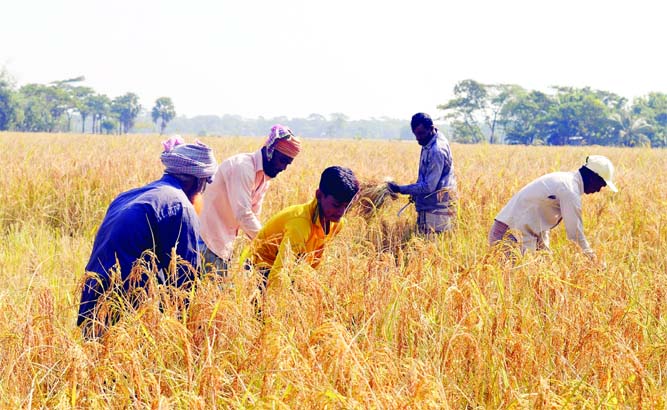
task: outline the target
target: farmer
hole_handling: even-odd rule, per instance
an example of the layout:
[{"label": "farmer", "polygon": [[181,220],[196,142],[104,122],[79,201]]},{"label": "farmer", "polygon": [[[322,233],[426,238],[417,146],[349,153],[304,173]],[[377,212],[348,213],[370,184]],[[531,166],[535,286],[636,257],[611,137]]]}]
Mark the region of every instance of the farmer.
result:
[{"label": "farmer", "polygon": [[455,210],[452,202],[456,194],[456,181],[453,169],[453,160],[448,141],[444,135],[434,126],[431,117],[425,113],[417,113],[412,117],[411,124],[412,131],[418,143],[422,146],[417,182],[409,185],[399,185],[393,182],[388,183],[389,189],[393,192],[410,195],[415,203],[417,214],[417,231],[424,234],[439,233],[451,230]]},{"label": "farmer", "polygon": [[523,253],[527,250],[549,249],[549,231],[563,220],[568,238],[578,244],[587,256],[594,259],[595,255],[584,235],[582,217],[582,194],[592,194],[600,191],[602,187],[607,186],[614,192],[618,191],[612,180],[614,171],[613,165],[608,158],[598,155],[591,155],[586,158],[586,162],[578,171],[549,173],[532,181],[513,196],[496,217],[488,236],[489,244],[493,245],[503,240],[520,243]]},{"label": "farmer", "polygon": [[[100,336],[107,325],[112,324],[117,318],[106,309],[102,312],[97,300],[112,286],[112,276],[122,280],[119,286],[121,296],[128,297],[129,288],[144,287],[149,280],[147,272],[156,271],[158,283],[188,288],[199,265],[199,255],[197,247],[200,226],[193,204],[195,197],[203,191],[215,172],[216,162],[212,150],[202,143],[185,144],[179,136],[163,142],[164,150],[160,158],[165,167],[164,175],[160,179],[145,186],[122,193],[111,203],[97,233],[86,269],[89,275],[83,286],[77,322],[86,338],[94,338]],[[179,262],[171,261],[174,255],[179,256]]]},{"label": "farmer", "polygon": [[301,144],[289,128],[279,124],[272,127],[268,138],[262,148],[253,153],[244,153],[233,156],[223,161],[218,168],[215,178],[203,197],[203,209],[200,216],[202,224],[202,240],[203,254],[207,264],[211,264],[220,274],[226,274],[229,261],[232,255],[233,244],[240,228],[251,239],[256,236],[261,227],[259,219],[263,201],[271,180],[288,167],[301,150]]},{"label": "farmer", "polygon": [[306,203],[287,207],[270,218],[251,243],[243,252],[242,261],[248,262],[263,274],[263,288],[277,280],[283,285],[292,283],[284,269],[289,254],[293,254],[297,260],[305,259],[314,269],[320,264],[324,248],[340,231],[344,223],[343,215],[359,190],[359,184],[353,172],[347,168],[333,165],[323,171],[318,188],[313,199]]}]

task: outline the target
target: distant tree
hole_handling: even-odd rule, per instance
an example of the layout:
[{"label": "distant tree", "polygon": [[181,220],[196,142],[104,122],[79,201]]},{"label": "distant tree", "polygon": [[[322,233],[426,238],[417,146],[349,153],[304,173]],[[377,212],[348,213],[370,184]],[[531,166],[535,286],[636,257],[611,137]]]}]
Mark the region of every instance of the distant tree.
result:
[{"label": "distant tree", "polygon": [[454,88],[454,98],[444,104],[438,105],[438,109],[445,111],[445,118],[452,121],[453,138],[458,141],[465,142],[478,142],[487,140],[491,143],[501,142],[503,134],[500,116],[504,106],[524,91],[520,86],[509,84],[484,84],[469,79],[457,83]]},{"label": "distant tree", "polygon": [[344,136],[346,123],[348,119],[348,116],[342,113],[333,113],[329,116],[331,116],[331,121],[325,134],[329,137],[339,137]]},{"label": "distant tree", "polygon": [[615,129],[616,136],[615,141],[616,144],[626,146],[649,146],[652,144],[649,136],[653,130],[653,128],[646,119],[639,116],[627,110],[622,110],[613,114],[612,119]]},{"label": "distant tree", "polygon": [[461,142],[474,143],[482,141],[484,138],[481,127],[482,123],[482,112],[487,104],[487,93],[485,85],[470,79],[457,83],[454,88],[454,98],[443,104],[437,106],[437,108],[446,112],[445,119],[452,120],[451,126],[452,126],[453,139]]},{"label": "distant tree", "polygon": [[50,132],[54,130],[57,120],[53,114],[63,113],[58,109],[54,108],[53,100],[56,98],[52,93],[52,88],[41,84],[28,84],[23,86],[19,90],[19,95],[21,107],[23,114],[23,120],[16,126],[20,131],[37,132]]},{"label": "distant tree", "polygon": [[647,123],[651,126],[651,131],[647,133],[653,147],[667,147],[667,94],[663,93],[651,92],[647,96],[635,99],[631,108],[632,113],[640,117],[645,119]]},{"label": "distant tree", "polygon": [[15,123],[18,109],[18,104],[13,87],[12,81],[8,74],[3,68],[0,72],[0,130],[7,130]]},{"label": "distant tree", "polygon": [[12,125],[15,109],[15,104],[12,90],[0,83],[0,130],[7,130]]},{"label": "distant tree", "polygon": [[102,133],[101,125],[103,120],[109,116],[111,111],[111,100],[106,95],[100,94],[96,94],[86,98],[85,103],[86,106],[92,116],[92,133]]},{"label": "distant tree", "polygon": [[152,109],[151,115],[153,122],[157,125],[158,121],[160,122],[159,127],[160,131],[160,135],[162,135],[167,125],[176,115],[175,109],[172,100],[168,97],[161,97],[156,100],[155,105]]},{"label": "distant tree", "polygon": [[547,115],[550,111],[550,107],[556,103],[554,99],[542,92],[536,91],[527,92],[523,90],[514,95],[503,107],[499,114],[498,120],[505,133],[505,141],[514,144],[539,144],[544,142],[548,133],[548,129],[550,124]]},{"label": "distant tree", "polygon": [[399,139],[404,140],[411,140],[415,138],[409,125],[405,125],[400,128],[399,135]]},{"label": "distant tree", "polygon": [[325,132],[327,122],[328,122],[326,117],[320,114],[316,113],[312,113],[305,118],[292,119],[291,124],[299,135],[306,135],[312,137],[321,137]]},{"label": "distant tree", "polygon": [[568,87],[557,87],[558,93],[556,97],[558,104],[551,106],[548,115],[545,120],[549,122],[549,131],[546,140],[550,145],[566,145],[576,143],[599,144],[604,145],[611,144],[613,139],[613,128],[610,118],[611,113],[608,106],[598,96],[596,92],[587,88],[579,89]]},{"label": "distant tree", "polygon": [[311,113],[307,118],[308,121],[312,121],[322,123],[327,121],[326,117],[320,114],[316,113]]},{"label": "distant tree", "polygon": [[101,122],[100,126],[100,130],[106,134],[112,134],[117,127],[120,126],[118,122],[112,119],[105,119]]},{"label": "distant tree", "polygon": [[128,133],[132,128],[137,117],[141,111],[141,107],[138,96],[135,94],[130,92],[114,99],[111,104],[111,112],[115,114],[119,120],[120,130],[121,133]]},{"label": "distant tree", "polygon": [[251,135],[247,130],[249,129],[244,120],[241,116],[237,115],[226,114],[222,116],[221,121],[222,125],[229,135],[241,136],[242,135]]},{"label": "distant tree", "polygon": [[505,84],[494,84],[492,85],[486,85],[487,99],[486,103],[482,108],[485,124],[489,132],[489,142],[493,144],[501,142],[501,138],[498,131],[499,125],[502,129],[501,123],[499,120],[500,114],[505,105],[521,94],[525,94],[525,90],[517,85]]},{"label": "distant tree", "polygon": [[81,117],[82,126],[80,131],[85,134],[85,129],[86,121],[88,117],[92,112],[90,101],[95,95],[94,89],[87,87],[80,86],[73,88],[72,93],[75,107]]},{"label": "distant tree", "polygon": [[[67,118],[65,130],[66,132],[70,132],[73,113],[77,111],[77,107],[78,103],[75,88],[77,88],[74,84],[81,82],[85,80],[84,75],[63,80],[52,81],[50,84],[58,95],[59,101],[59,105],[58,109],[61,111],[60,115],[65,114]],[[57,118],[59,115],[53,115]]]}]

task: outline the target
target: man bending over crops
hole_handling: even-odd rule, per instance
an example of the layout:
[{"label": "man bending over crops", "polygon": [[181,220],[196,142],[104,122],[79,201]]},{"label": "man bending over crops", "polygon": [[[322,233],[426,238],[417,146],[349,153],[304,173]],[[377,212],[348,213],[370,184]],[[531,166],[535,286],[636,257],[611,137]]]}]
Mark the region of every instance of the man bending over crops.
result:
[{"label": "man bending over crops", "polygon": [[203,254],[207,264],[211,264],[220,274],[225,274],[232,254],[234,241],[240,228],[251,239],[255,237],[261,228],[259,218],[264,197],[269,187],[269,181],[287,168],[301,151],[301,144],[289,128],[279,124],[272,127],[268,138],[261,149],[253,153],[244,153],[233,156],[222,162],[218,168],[214,181],[203,196],[204,202],[201,218],[202,225],[201,229]]},{"label": "man bending over crops", "polygon": [[456,183],[453,165],[453,160],[448,140],[433,124],[431,117],[424,113],[416,113],[411,120],[411,127],[418,143],[422,146],[417,182],[409,185],[399,185],[393,182],[388,183],[389,189],[393,192],[410,195],[415,203],[417,214],[417,230],[424,234],[439,233],[451,230],[453,221],[454,212],[453,200],[456,194]]},{"label": "man bending over crops", "polygon": [[496,217],[488,236],[489,243],[493,245],[503,240],[520,243],[522,250],[549,249],[549,231],[563,221],[566,229],[568,239],[578,243],[586,255],[594,259],[595,255],[584,235],[582,217],[582,195],[599,192],[605,185],[614,192],[618,190],[612,181],[614,170],[613,164],[608,158],[598,155],[587,156],[586,162],[578,171],[550,173],[536,179],[524,187],[512,197]]},{"label": "man bending over crops", "polygon": [[291,283],[283,268],[290,253],[298,260],[305,260],[315,269],[321,261],[324,248],[329,241],[338,234],[344,223],[343,215],[359,190],[359,184],[353,172],[347,168],[333,165],[323,171],[318,188],[315,193],[315,198],[306,203],[287,207],[270,218],[251,243],[243,252],[242,261],[247,261],[264,275],[264,287],[277,280],[282,284]]},{"label": "man bending over crops", "polygon": [[85,338],[99,337],[106,327],[117,319],[117,314],[110,313],[108,303],[98,303],[103,294],[109,303],[116,295],[122,298],[129,297],[131,289],[144,289],[154,271],[158,283],[188,288],[199,265],[199,254],[197,244],[200,226],[193,204],[197,196],[202,193],[216,170],[216,162],[212,150],[203,143],[185,144],[179,136],[163,142],[164,150],[160,158],[165,167],[165,174],[159,180],[121,194],[111,203],[97,233],[86,271],[89,275],[83,286],[77,323],[82,329]]}]

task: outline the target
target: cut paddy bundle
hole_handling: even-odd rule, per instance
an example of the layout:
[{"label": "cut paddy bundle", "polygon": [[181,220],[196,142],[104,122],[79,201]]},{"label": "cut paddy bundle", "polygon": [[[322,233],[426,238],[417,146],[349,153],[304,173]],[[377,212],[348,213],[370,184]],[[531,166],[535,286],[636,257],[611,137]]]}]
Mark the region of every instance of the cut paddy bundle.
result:
[{"label": "cut paddy bundle", "polygon": [[390,190],[387,183],[393,181],[389,178],[385,178],[383,182],[379,183],[375,182],[369,182],[363,183],[358,194],[357,206],[358,212],[364,219],[368,219],[377,213],[376,212],[386,204],[388,199],[394,200],[398,198],[398,194]]}]

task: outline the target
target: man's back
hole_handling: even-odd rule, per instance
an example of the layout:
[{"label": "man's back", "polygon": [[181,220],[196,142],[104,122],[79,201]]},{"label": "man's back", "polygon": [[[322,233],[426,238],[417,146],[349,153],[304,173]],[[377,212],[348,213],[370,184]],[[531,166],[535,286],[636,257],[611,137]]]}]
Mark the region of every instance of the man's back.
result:
[{"label": "man's back", "polygon": [[523,243],[528,244],[527,248],[532,248],[531,237],[541,237],[548,248],[548,231],[564,220],[568,238],[577,242],[585,250],[591,249],[583,233],[583,226],[581,214],[582,205],[581,196],[584,192],[582,179],[578,171],[572,172],[556,172],[544,175],[532,181],[515,194],[494,219],[506,224],[509,228],[521,231],[524,236]]},{"label": "man's back", "polygon": [[193,208],[183,191],[179,188],[177,179],[167,174],[160,179],[140,188],[134,189],[121,194],[111,203],[97,234],[90,259],[86,267],[86,271],[95,272],[105,276],[118,259],[123,277],[129,273],[133,264],[146,249],[154,251],[161,267],[167,266],[171,256],[171,248],[179,242],[180,256],[191,262],[196,262],[196,236],[200,227]]},{"label": "man's back", "polygon": [[[78,320],[78,326],[90,315],[99,295],[109,284],[109,277],[111,269],[119,269],[125,291],[129,288],[128,278],[136,261],[140,259],[145,251],[152,251],[155,255],[159,282],[166,282],[164,273],[168,271],[174,247],[177,255],[194,267],[198,266],[197,238],[199,234],[199,222],[193,207],[174,176],[165,174],[162,178],[143,187],[130,190],[119,195],[110,205],[96,236],[90,258],[86,266],[86,271],[97,273],[101,281],[99,287],[96,280],[91,278],[83,288]],[[187,267],[180,266],[174,285],[179,286],[191,279]],[[148,277],[142,277],[136,285],[143,286]]]}]

